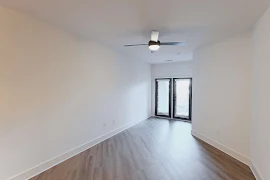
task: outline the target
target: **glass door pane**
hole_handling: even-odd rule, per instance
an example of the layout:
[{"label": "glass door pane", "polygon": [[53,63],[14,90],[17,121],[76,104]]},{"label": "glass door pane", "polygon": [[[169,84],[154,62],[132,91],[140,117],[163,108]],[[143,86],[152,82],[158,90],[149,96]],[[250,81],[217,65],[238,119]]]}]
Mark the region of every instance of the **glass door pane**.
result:
[{"label": "glass door pane", "polygon": [[190,113],[191,115],[191,79],[173,79],[173,83],[174,89],[173,88],[174,100],[174,110],[173,117],[182,119],[191,120]]},{"label": "glass door pane", "polygon": [[155,115],[158,116],[171,117],[171,79],[156,79],[156,94],[155,98],[156,100]]}]

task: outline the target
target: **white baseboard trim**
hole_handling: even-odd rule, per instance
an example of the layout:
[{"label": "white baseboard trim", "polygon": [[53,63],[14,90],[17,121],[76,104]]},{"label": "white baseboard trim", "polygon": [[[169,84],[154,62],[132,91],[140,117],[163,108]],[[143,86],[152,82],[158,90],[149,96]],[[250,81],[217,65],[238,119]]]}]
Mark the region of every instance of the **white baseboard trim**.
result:
[{"label": "white baseboard trim", "polygon": [[204,136],[192,130],[191,133],[192,135],[205,142],[211,145],[225,153],[236,159],[245,164],[249,166],[250,165],[250,161],[249,158],[246,157],[225,146],[219,143]]},{"label": "white baseboard trim", "polygon": [[254,175],[256,179],[257,180],[264,180],[261,174],[253,163],[251,161],[250,166],[251,170]]},{"label": "white baseboard trim", "polygon": [[109,138],[133,126],[143,121],[135,121],[137,122],[132,122],[118,128],[109,132],[109,133],[103,135],[91,141],[80,146],[62,154],[56,157],[49,160],[19,174],[12,177],[6,180],[27,180],[51,168],[63,162],[80,153],[92,147]]}]

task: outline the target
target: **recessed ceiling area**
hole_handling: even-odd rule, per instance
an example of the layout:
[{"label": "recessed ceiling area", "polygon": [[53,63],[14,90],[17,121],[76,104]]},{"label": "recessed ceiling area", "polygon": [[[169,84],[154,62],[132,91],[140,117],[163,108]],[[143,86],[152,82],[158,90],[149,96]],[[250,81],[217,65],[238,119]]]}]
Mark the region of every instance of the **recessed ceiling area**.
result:
[{"label": "recessed ceiling area", "polygon": [[[15,0],[0,0],[0,4],[46,21],[61,28],[85,41],[89,40],[93,40],[127,56],[135,57],[139,60],[151,63],[161,63],[169,59],[173,61],[187,61],[192,60],[194,50],[204,45],[225,39],[247,31],[252,27],[270,5],[270,0],[202,0],[116,0],[112,1],[108,0],[100,0],[96,1],[84,0],[43,0],[39,1],[33,0],[25,0],[21,1]],[[161,47],[159,51],[155,53],[151,53],[147,47],[133,47],[125,48],[123,44],[149,43],[151,29],[160,31],[160,41],[187,41],[187,46],[177,46]]]}]

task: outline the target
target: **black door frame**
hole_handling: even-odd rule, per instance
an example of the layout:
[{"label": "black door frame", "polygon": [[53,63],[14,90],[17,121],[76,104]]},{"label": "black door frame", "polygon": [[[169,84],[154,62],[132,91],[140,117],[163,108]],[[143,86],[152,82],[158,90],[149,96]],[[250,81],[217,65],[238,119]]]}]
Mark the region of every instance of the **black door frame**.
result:
[{"label": "black door frame", "polygon": [[[178,119],[192,121],[192,78],[172,78],[173,80],[173,117],[174,119]],[[186,117],[179,117],[175,116],[176,108],[176,83],[175,83],[177,79],[189,79],[190,81],[189,92],[190,90],[189,99],[189,117],[185,118]]]},{"label": "black door frame", "polygon": [[[171,108],[172,100],[171,102],[172,96],[172,88],[171,90],[172,82],[172,78],[159,78],[155,79],[155,116],[160,117],[164,117],[171,118]],[[158,112],[158,80],[169,80],[169,103],[168,101],[169,105],[169,113],[168,117],[167,115],[159,115]]]}]

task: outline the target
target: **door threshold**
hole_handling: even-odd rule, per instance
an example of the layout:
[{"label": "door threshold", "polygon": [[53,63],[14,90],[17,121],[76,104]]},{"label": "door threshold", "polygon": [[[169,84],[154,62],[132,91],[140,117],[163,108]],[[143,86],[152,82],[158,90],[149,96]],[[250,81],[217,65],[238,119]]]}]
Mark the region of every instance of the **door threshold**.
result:
[{"label": "door threshold", "polygon": [[164,119],[172,121],[179,121],[191,123],[193,122],[189,120],[175,118],[163,117],[155,116],[150,117],[153,118]]}]

